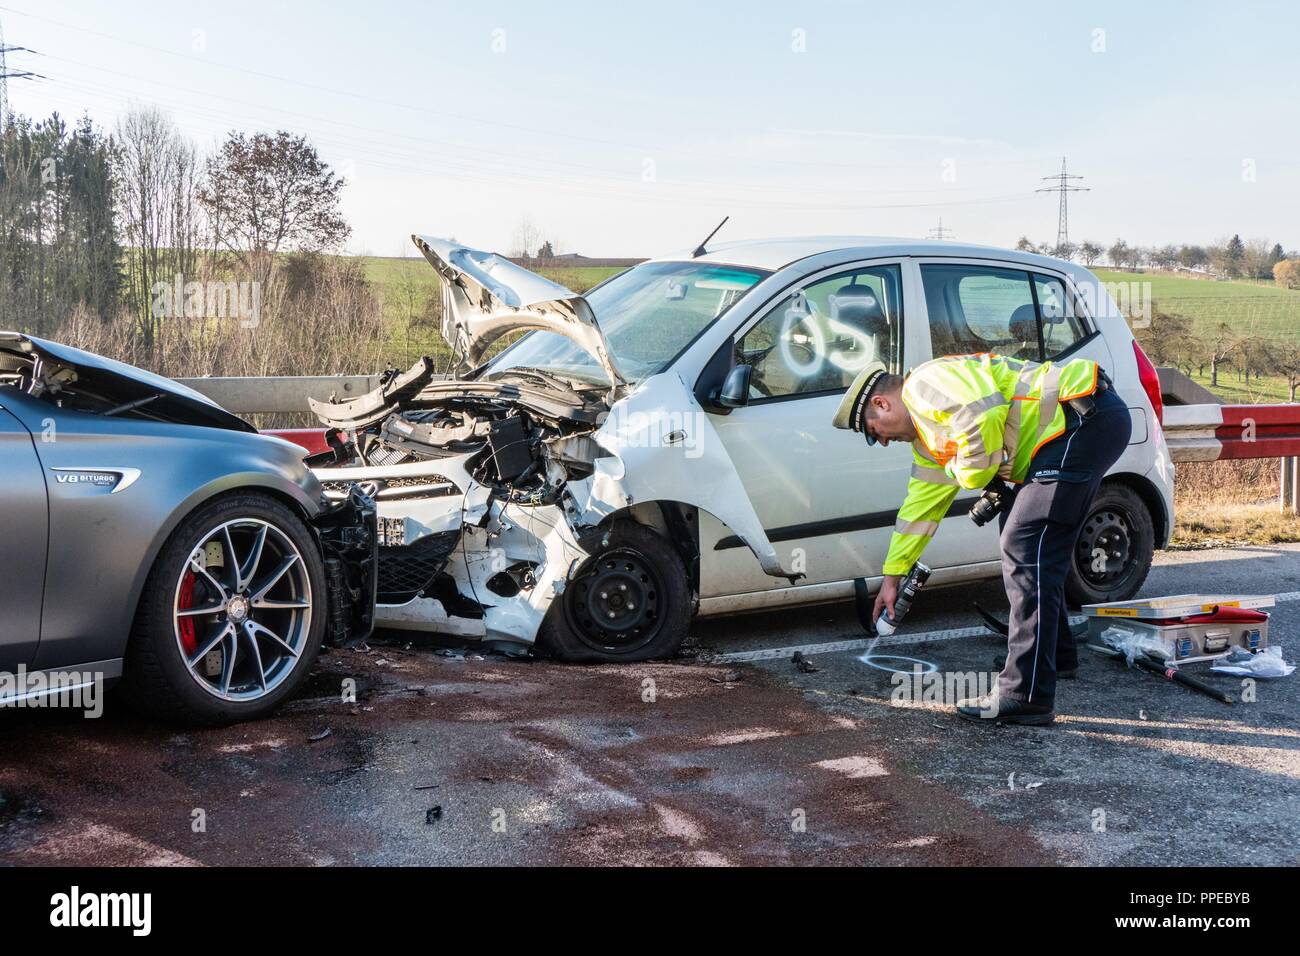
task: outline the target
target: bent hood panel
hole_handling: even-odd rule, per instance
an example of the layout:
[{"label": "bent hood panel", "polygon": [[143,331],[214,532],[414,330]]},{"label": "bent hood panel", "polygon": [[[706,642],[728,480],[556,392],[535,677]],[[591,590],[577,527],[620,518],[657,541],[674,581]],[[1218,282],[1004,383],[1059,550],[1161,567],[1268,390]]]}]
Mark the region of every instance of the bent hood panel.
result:
[{"label": "bent hood panel", "polygon": [[492,343],[508,332],[531,329],[550,331],[568,337],[599,362],[615,387],[627,382],[614,365],[607,342],[585,297],[534,273],[501,256],[430,236],[412,235],[413,242],[442,278],[443,306],[442,334],[457,355],[472,367],[478,365]]},{"label": "bent hood panel", "polygon": [[70,387],[121,404],[156,395],[146,408],[150,414],[156,414],[172,422],[250,432],[257,431],[252,425],[227,411],[203,394],[175,381],[130,365],[73,347],[17,332],[0,332],[0,352],[33,361],[33,379],[40,387],[34,394]]}]

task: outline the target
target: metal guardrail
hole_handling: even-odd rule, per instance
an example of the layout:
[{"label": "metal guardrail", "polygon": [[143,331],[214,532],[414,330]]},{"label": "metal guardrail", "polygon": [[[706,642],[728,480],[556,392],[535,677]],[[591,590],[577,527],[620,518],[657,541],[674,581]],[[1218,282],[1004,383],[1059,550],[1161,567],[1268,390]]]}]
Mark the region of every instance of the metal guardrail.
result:
[{"label": "metal guardrail", "polygon": [[1300,404],[1248,405],[1201,404],[1167,407],[1164,412],[1163,430],[1174,462],[1184,462],[1276,458],[1281,459],[1279,507],[1283,513],[1300,513]]},{"label": "metal guardrail", "polygon": [[215,377],[184,378],[177,381],[205,395],[230,412],[237,414],[283,413],[309,412],[308,397],[326,401],[332,394],[340,400],[354,399],[378,387],[379,375],[350,376]]}]

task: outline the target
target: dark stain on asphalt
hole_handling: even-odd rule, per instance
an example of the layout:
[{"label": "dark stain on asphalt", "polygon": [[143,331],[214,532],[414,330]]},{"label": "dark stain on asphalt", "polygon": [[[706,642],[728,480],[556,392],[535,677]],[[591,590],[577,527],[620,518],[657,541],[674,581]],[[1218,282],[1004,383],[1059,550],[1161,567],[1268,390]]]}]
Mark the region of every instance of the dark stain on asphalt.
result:
[{"label": "dark stain on asphalt", "polygon": [[[5,714],[0,729],[6,760],[0,771],[0,863],[290,864],[458,862],[695,864],[1040,863],[1054,859],[1032,839],[907,771],[873,740],[881,726],[874,720],[831,715],[764,670],[689,663],[588,666],[435,656],[425,650],[391,646],[328,651],[300,698],[269,720],[223,728],[168,727],[139,719],[113,702],[98,721],[40,710]],[[342,678],[353,677],[366,692],[354,704],[340,699]],[[435,809],[413,787],[438,781]],[[327,725],[331,735],[310,742]]]}]

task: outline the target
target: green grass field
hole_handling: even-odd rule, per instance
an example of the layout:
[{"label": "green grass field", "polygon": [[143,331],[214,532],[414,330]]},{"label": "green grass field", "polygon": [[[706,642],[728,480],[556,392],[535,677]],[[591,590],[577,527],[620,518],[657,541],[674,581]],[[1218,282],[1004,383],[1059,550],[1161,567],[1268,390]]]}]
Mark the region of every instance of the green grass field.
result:
[{"label": "green grass field", "polygon": [[[385,351],[394,365],[409,366],[424,354],[440,360],[449,354],[433,318],[440,294],[437,273],[423,258],[364,257],[362,262],[366,277],[373,285],[382,302],[385,322],[389,330]],[[618,267],[580,267],[567,269],[541,269],[540,274],[578,293],[583,293],[604,279],[623,270]]]},{"label": "green grass field", "polygon": [[[371,257],[363,257],[363,265],[367,279],[384,291],[386,300],[394,293],[396,299],[406,298],[417,289],[432,297],[438,288],[437,276],[432,267],[422,258]],[[621,271],[621,267],[579,267],[564,269],[540,269],[538,273],[581,294],[606,278]]]},{"label": "green grass field", "polygon": [[[1150,283],[1150,295],[1155,308],[1164,313],[1182,315],[1191,320],[1194,334],[1205,337],[1224,323],[1233,328],[1271,342],[1294,342],[1300,338],[1300,291],[1289,290],[1257,280],[1219,281],[1178,275],[1098,269],[1094,273],[1105,283]],[[1205,374],[1194,374],[1193,378],[1227,402],[1250,404],[1289,401],[1289,393],[1285,380],[1278,376],[1253,377],[1247,382],[1235,367],[1221,368],[1218,387],[1210,387],[1208,369]]]},{"label": "green grass field", "polygon": [[1142,273],[1098,268],[1091,271],[1104,282],[1151,282],[1153,299],[1175,298],[1180,300],[1260,297],[1300,301],[1300,292],[1283,289],[1273,284],[1255,280],[1218,281],[1182,275],[1146,272]]},{"label": "green grass field", "polygon": [[1222,323],[1266,339],[1284,338],[1293,341],[1300,333],[1300,292],[1252,281],[1217,281],[1154,273],[1136,273],[1096,269],[1097,276],[1105,283],[1149,283],[1152,302],[1159,311],[1189,317],[1197,334],[1204,334]]}]

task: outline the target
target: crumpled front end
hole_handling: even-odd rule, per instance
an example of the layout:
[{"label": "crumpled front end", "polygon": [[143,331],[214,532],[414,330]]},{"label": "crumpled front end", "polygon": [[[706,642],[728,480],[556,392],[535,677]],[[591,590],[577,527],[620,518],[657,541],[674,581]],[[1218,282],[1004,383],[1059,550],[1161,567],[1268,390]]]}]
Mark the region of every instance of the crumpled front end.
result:
[{"label": "crumpled front end", "polygon": [[531,646],[553,602],[599,549],[613,519],[641,520],[658,503],[709,510],[750,544],[767,573],[789,577],[765,535],[721,442],[688,389],[674,374],[656,375],[610,405],[609,389],[581,389],[523,374],[506,380],[434,381],[428,364],[419,365],[345,407],[318,403],[313,408],[328,426],[332,451],[308,460],[329,495],[342,495],[353,481],[375,499],[379,511],[376,624],[476,638],[505,649]]}]

